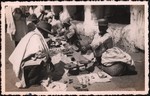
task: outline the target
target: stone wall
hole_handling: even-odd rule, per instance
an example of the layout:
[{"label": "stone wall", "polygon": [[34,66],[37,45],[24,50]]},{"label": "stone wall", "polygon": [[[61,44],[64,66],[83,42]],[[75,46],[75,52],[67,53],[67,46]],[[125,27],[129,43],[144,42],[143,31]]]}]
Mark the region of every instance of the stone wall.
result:
[{"label": "stone wall", "polygon": [[139,6],[141,5],[135,6],[136,5],[130,7],[131,16],[130,19],[130,24],[124,27],[124,29],[122,31],[123,35],[122,42],[123,44],[129,46],[129,47],[131,51],[135,51],[136,47],[137,48],[141,50],[146,50],[144,49],[145,47],[144,39],[145,29],[145,25],[143,24],[145,24],[144,20],[145,22],[144,13],[144,6]]}]

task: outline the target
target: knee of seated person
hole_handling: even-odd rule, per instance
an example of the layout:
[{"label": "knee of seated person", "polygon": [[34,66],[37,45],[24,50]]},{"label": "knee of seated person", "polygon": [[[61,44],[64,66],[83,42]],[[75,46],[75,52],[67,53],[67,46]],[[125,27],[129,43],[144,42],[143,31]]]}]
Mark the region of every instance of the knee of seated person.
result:
[{"label": "knee of seated person", "polygon": [[116,62],[118,63],[116,63],[111,66],[110,66],[105,70],[109,75],[114,76],[120,76],[124,75],[125,71],[126,71],[126,67],[124,63]]}]

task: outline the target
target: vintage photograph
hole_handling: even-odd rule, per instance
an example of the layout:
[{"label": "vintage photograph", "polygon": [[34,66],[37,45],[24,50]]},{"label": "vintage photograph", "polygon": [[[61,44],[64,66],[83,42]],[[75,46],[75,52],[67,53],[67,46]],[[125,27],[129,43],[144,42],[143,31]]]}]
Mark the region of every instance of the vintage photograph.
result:
[{"label": "vintage photograph", "polygon": [[46,95],[59,94],[110,94],[148,94],[148,74],[149,70],[148,53],[148,6],[147,2],[125,2],[123,3],[115,2],[106,3],[96,2],[28,2],[2,2],[1,16],[1,20],[2,56],[1,79],[2,77],[2,94],[10,94],[14,95],[25,94],[23,95],[32,94]]}]

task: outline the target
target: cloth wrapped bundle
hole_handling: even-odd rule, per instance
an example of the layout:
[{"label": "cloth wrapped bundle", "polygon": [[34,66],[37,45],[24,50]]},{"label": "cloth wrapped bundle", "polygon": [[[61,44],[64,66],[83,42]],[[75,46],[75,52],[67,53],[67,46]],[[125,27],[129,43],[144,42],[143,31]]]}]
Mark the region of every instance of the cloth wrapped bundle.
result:
[{"label": "cloth wrapped bundle", "polygon": [[115,62],[123,62],[132,66],[134,66],[134,62],[129,54],[125,52],[119,48],[117,47],[113,47],[113,48],[106,50],[102,55],[102,62],[100,62],[106,66],[109,66],[113,64]]},{"label": "cloth wrapped bundle", "polygon": [[115,47],[114,47],[110,49],[109,49],[105,52],[102,54],[102,65],[100,65],[101,69],[107,73],[112,76],[116,76],[127,75],[136,74],[137,72],[135,70],[135,66],[134,62],[131,57],[130,55],[123,51],[119,48]]}]

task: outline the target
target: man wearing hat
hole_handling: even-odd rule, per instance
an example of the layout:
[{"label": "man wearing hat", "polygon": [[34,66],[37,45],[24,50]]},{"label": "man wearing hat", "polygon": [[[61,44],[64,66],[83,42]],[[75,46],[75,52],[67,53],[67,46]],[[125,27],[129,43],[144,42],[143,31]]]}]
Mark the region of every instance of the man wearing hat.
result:
[{"label": "man wearing hat", "polygon": [[[15,72],[16,76],[17,77],[21,80],[15,84],[19,88],[23,88],[28,87],[34,84],[40,83],[42,79],[44,79],[45,76],[49,74],[51,66],[53,65],[51,62],[50,58],[49,49],[46,40],[48,37],[48,35],[51,31],[51,25],[48,23],[42,21],[37,24],[37,28],[34,30],[30,32],[22,38],[18,45],[10,56],[9,59],[10,62],[12,63],[14,72]],[[43,71],[44,69],[44,73]]]},{"label": "man wearing hat", "polygon": [[32,14],[28,16],[27,20],[28,32],[30,32],[36,29],[36,25],[39,21],[39,20],[36,15],[37,14]]}]

